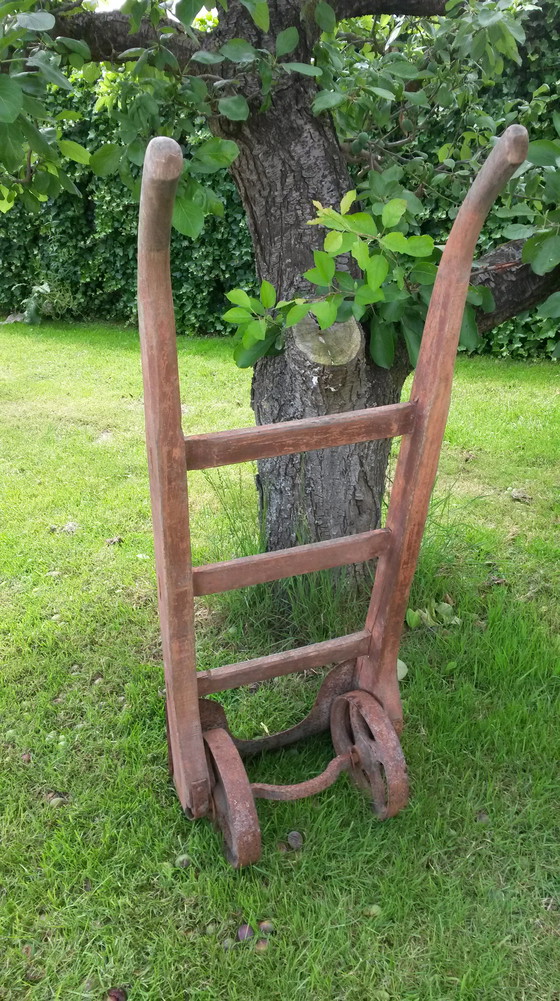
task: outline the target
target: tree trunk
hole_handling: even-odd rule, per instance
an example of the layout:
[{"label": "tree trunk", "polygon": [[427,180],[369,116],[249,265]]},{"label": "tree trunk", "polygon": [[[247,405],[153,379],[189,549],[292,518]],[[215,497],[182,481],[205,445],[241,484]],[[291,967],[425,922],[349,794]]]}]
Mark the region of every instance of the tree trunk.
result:
[{"label": "tree trunk", "polygon": [[[313,213],[312,200],[335,206],[352,184],[329,116],[314,117],[310,109],[316,87],[310,79],[294,73],[275,85],[271,109],[262,114],[259,80],[239,66],[236,70],[252,111],[246,123],[217,118],[210,122],[213,133],[236,140],[241,153],[231,168],[246,211],[254,245],[258,274],[272,282],[281,298],[309,292],[300,274],[312,265],[312,250],[319,246],[319,229],[305,225]],[[377,442],[261,461],[258,476],[268,548],[289,547],[303,538],[316,541],[378,526],[389,443]],[[310,338],[308,324],[289,334],[285,355],[262,359],[256,366],[253,383],[253,403],[257,423],[275,422],[397,402],[409,366],[404,352],[391,372],[376,367],[370,360],[364,332],[359,327]],[[297,23],[301,42],[290,58],[307,63],[319,29],[313,18],[313,5],[303,9],[287,0],[274,0],[269,5],[272,29],[267,37],[257,30],[244,6],[232,3],[217,30],[200,38],[205,48],[216,50],[231,37],[245,37],[259,49],[263,44],[272,51],[278,31]],[[472,279],[491,286],[496,300],[496,312],[477,317],[481,332],[545,298],[560,285],[560,267],[542,280],[509,256],[506,261],[487,258]],[[159,31],[144,19],[135,35],[128,35],[128,17],[115,11],[97,13],[72,11],[58,17],[53,33],[87,40],[94,59],[112,60],[127,47],[152,45]],[[337,18],[393,12],[417,16],[443,13],[445,0],[336,0]],[[165,36],[182,69],[187,65],[198,42],[182,32]],[[191,63],[189,71],[206,73],[208,67]]]},{"label": "tree trunk", "polygon": [[[312,251],[320,246],[318,228],[306,225],[313,214],[313,199],[327,205],[337,205],[352,183],[330,119],[311,115],[312,87],[305,78],[276,92],[272,108],[265,114],[255,115],[241,125],[220,122],[222,135],[236,140],[241,152],[231,168],[246,211],[254,245],[258,274],[273,283],[280,299],[309,293],[310,287],[300,274],[313,265]],[[376,441],[259,461],[257,478],[267,549],[287,548],[304,541],[319,541],[367,530],[379,526],[390,441]],[[390,371],[377,368],[370,359],[363,329],[354,321],[336,325],[322,335],[311,318],[288,333],[285,353],[279,356],[262,358],[256,365],[252,390],[252,403],[258,425],[398,402],[408,366],[404,359]]]},{"label": "tree trunk", "polygon": [[[287,548],[302,542],[317,541],[366,531],[379,526],[390,440],[383,440],[261,460],[257,479],[268,549]],[[363,331],[355,321],[335,325],[321,336],[313,320],[300,323],[289,338],[283,356],[262,359],[256,370],[253,383],[253,403],[257,424],[348,411],[398,402],[407,369],[404,364],[389,371],[377,368],[369,359]]]}]

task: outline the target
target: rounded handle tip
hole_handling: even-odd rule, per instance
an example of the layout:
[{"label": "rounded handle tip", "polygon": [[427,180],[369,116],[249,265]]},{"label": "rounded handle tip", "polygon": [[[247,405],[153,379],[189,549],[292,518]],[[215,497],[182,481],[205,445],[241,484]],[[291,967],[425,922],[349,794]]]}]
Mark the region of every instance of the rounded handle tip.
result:
[{"label": "rounded handle tip", "polygon": [[179,144],[171,138],[162,136],[153,138],[148,145],[146,152],[144,164],[144,173],[156,180],[167,181],[175,181],[181,174],[183,167],[183,155]]},{"label": "rounded handle tip", "polygon": [[508,162],[513,165],[518,166],[522,164],[527,156],[529,140],[527,130],[522,126],[518,124],[513,124],[508,127],[503,134],[501,141],[504,145]]}]

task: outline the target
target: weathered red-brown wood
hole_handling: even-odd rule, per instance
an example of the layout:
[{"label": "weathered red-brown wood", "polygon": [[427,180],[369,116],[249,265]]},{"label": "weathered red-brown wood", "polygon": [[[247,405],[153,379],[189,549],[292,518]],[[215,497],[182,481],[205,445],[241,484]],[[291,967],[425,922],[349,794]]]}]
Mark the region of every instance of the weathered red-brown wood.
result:
[{"label": "weathered red-brown wood", "polygon": [[185,438],[188,470],[201,469],[306,451],[404,435],[413,431],[415,408],[412,403],[406,402],[392,405],[346,413],[214,433],[194,435]]},{"label": "weathered red-brown wood", "polygon": [[361,659],[357,667],[356,686],[367,689],[379,698],[397,729],[403,722],[396,672],[396,662],[410,588],[416,565],[438,462],[450,401],[454,365],[475,245],[487,214],[497,195],[526,156],[528,141],[526,129],[514,124],[505,131],[476,178],[457,216],[441,259],[426,320],[411,396],[417,415],[413,432],[401,444],[386,522],[393,539],[392,545],[379,560],[366,626],[372,632],[369,655]]},{"label": "weathered red-brown wood", "polygon": [[221,592],[307,573],[370,560],[386,551],[390,543],[390,532],[385,529],[378,529],[352,536],[299,546],[291,549],[259,554],[214,564],[209,564],[193,569],[194,594],[198,596]]},{"label": "weathered red-brown wood", "polygon": [[[442,257],[428,313],[410,403],[344,415],[186,438],[182,434],[175,334],[169,272],[169,236],[173,198],[183,161],[179,147],[170,139],[153,140],[147,151],[143,178],[139,238],[139,306],[146,407],[146,425],[160,612],[168,704],[169,736],[174,776],[181,803],[194,817],[207,813],[211,793],[213,814],[219,818],[235,865],[242,865],[258,858],[260,841],[253,797],[290,798],[309,794],[329,784],[344,767],[372,789],[380,816],[392,816],[406,801],[408,789],[402,754],[390,720],[398,731],[402,718],[396,671],[396,660],[407,602],[433,486],[449,405],[454,362],[475,244],[491,203],[527,153],[526,130],[514,125],[506,131],[476,179],[458,215]],[[201,468],[403,434],[385,528],[354,536],[192,569],[188,525],[187,468]],[[193,597],[364,560],[380,558],[364,630],[346,636],[196,674]],[[290,788],[248,783],[224,717],[209,724],[206,702],[208,759],[203,746],[198,697],[329,663],[339,664],[307,720],[290,731],[266,738],[273,747],[322,728],[324,706],[331,706],[331,730],[339,755],[320,776]]]},{"label": "weathered red-brown wood", "polygon": [[159,613],[163,647],[170,746],[174,779],[181,805],[194,816],[204,815],[209,808],[210,786],[198,707],[195,656],[193,598],[184,440],[182,429],[175,329],[169,262],[169,243],[174,194],[184,164],[180,147],[170,138],[155,138],[148,145],[143,171],[138,244],[138,301],[144,387],[146,431],[158,591]]},{"label": "weathered red-brown wood", "polygon": [[354,658],[366,653],[369,647],[370,635],[368,631],[365,630],[295,649],[221,667],[198,673],[198,695],[203,696],[287,674],[316,668]]}]

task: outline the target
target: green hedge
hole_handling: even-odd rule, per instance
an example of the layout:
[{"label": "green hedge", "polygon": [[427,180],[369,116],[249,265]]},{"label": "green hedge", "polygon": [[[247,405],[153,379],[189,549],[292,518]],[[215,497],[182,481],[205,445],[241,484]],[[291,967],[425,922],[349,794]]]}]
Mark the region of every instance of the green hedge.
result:
[{"label": "green hedge", "polygon": [[[0,292],[0,312],[7,313],[18,310],[33,286],[47,282],[52,292],[46,297],[56,314],[75,319],[107,319],[134,322],[136,315],[136,235],[138,204],[117,175],[103,180],[85,172],[76,181],[82,194],[81,198],[65,194],[46,204],[39,215],[30,215],[20,203],[0,219],[0,266],[2,277]],[[252,250],[243,210],[232,181],[225,174],[215,186],[225,203],[225,218],[209,217],[199,240],[192,241],[172,231],[172,274],[178,332],[210,334],[223,333],[228,329],[220,318],[225,306],[224,293],[235,285],[250,288],[255,282]]]}]

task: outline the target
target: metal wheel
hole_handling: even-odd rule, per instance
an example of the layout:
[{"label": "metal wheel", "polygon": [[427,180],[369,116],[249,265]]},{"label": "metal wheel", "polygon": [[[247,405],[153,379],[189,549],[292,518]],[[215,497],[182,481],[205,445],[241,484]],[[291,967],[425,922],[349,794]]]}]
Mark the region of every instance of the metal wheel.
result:
[{"label": "metal wheel", "polygon": [[385,711],[370,693],[359,690],[340,695],[333,703],[331,714],[331,735],[336,754],[344,754],[353,750],[358,761],[350,768],[349,773],[356,784],[372,796],[374,810],[380,820],[394,816],[407,805],[409,792],[406,765],[398,737]]},{"label": "metal wheel", "polygon": [[203,733],[212,784],[212,818],[221,831],[225,842],[225,853],[228,860],[235,868],[241,868],[259,860],[261,853],[261,839],[259,823],[249,781],[239,753],[228,733],[224,729],[216,728]]}]

